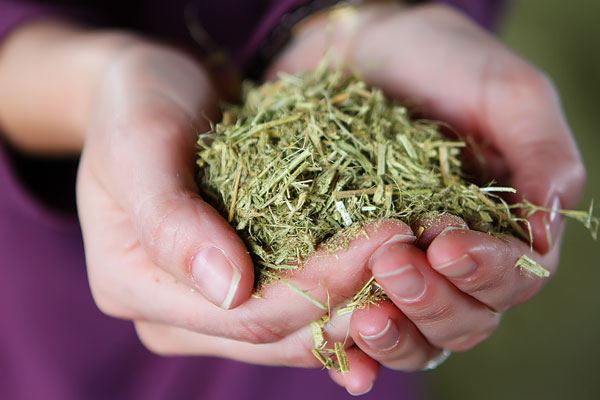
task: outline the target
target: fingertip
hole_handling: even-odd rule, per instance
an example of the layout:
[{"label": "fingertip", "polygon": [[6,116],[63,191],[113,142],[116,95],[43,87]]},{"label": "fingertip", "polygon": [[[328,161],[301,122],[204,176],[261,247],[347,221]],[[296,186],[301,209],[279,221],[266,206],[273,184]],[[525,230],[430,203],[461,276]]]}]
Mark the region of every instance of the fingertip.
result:
[{"label": "fingertip", "polygon": [[191,247],[193,256],[189,259],[188,272],[194,286],[208,301],[225,310],[236,308],[249,298],[253,290],[254,284],[254,268],[253,263],[244,243],[235,231],[217,211],[202,199],[198,198],[191,205],[195,210],[190,219],[186,221],[186,225],[195,227],[188,235],[197,243]]},{"label": "fingertip", "polygon": [[533,246],[536,251],[543,255],[547,254],[559,241],[564,227],[564,216],[557,211],[563,209],[563,203],[560,196],[556,195],[551,197],[547,203],[546,208],[551,211],[539,211],[532,215],[528,220],[531,231],[531,235],[533,239]]},{"label": "fingertip", "polygon": [[382,221],[376,221],[365,225],[365,231],[368,232],[371,230],[373,235],[377,234],[379,236],[380,244],[375,248],[370,257],[367,264],[367,267],[372,270],[377,259],[383,254],[387,253],[391,247],[400,244],[414,244],[417,239],[412,230],[407,224],[399,220],[384,220]]},{"label": "fingertip", "polygon": [[372,221],[354,229],[343,231],[326,242],[321,244],[317,250],[306,261],[302,270],[293,275],[293,282],[301,287],[314,286],[317,281],[319,286],[310,294],[323,302],[330,302],[330,304],[337,304],[356,294],[372,275],[369,267],[381,250],[399,243],[414,243],[415,238],[409,226],[398,220],[384,220]]},{"label": "fingertip", "polygon": [[[358,231],[343,231],[338,235],[334,236],[330,241],[334,243],[337,241],[346,244],[349,234],[351,237],[350,245],[357,245],[362,247],[362,242],[368,243],[370,247],[381,248],[389,244],[400,242],[405,243],[414,243],[416,237],[410,227],[405,223],[397,219],[386,219],[382,220],[370,221],[363,224]],[[347,249],[351,249],[355,246],[343,246]],[[326,246],[329,248],[334,246]]]},{"label": "fingertip", "polygon": [[192,260],[190,266],[190,270],[193,283],[203,296],[212,303],[226,310],[237,307],[247,299],[250,295],[252,290],[254,273],[245,263],[241,264],[234,262],[221,248],[214,246],[209,246],[199,250]]},{"label": "fingertip", "polygon": [[376,354],[385,354],[397,346],[400,340],[400,331],[405,328],[406,319],[401,313],[396,306],[389,301],[383,301],[374,306],[367,309],[357,310],[353,313],[352,319],[350,325],[350,330],[352,337],[357,345],[364,350],[373,352]]},{"label": "fingertip", "polygon": [[417,239],[415,243],[416,246],[422,249],[426,249],[437,236],[450,229],[469,229],[467,223],[461,218],[455,215],[447,213],[442,213],[444,214],[424,218],[419,220],[413,224],[412,229],[416,233]]},{"label": "fingertip", "polygon": [[354,310],[350,321],[350,331],[352,336],[355,337],[358,335],[362,336],[372,336],[384,330],[389,320],[397,318],[400,312],[390,301],[381,301],[376,304],[367,308],[359,309]]},{"label": "fingertip", "polygon": [[339,385],[344,387],[349,394],[353,396],[358,396],[366,394],[371,390],[378,375],[380,367],[379,363],[370,357],[355,346],[347,348],[346,352],[350,367],[350,372],[343,374],[332,369],[328,371],[331,379]]},{"label": "fingertip", "polygon": [[532,244],[534,249],[541,254],[546,254],[552,246],[552,232],[548,222],[548,217],[546,213],[542,212],[538,212],[527,219],[526,229],[530,230],[530,234],[532,239]]},{"label": "fingertip", "polygon": [[232,269],[233,273],[231,282],[226,292],[226,297],[222,304],[222,308],[227,309],[232,309],[237,307],[244,303],[252,294],[254,290],[255,278],[255,274],[253,261],[241,238],[237,234],[233,233],[229,242],[230,250],[226,253],[231,261]]},{"label": "fingertip", "polygon": [[382,251],[373,263],[372,268],[373,274],[378,283],[383,287],[389,297],[396,303],[399,301],[404,302],[414,302],[419,300],[427,291],[428,283],[423,273],[423,269],[427,268],[424,254],[421,250],[412,245],[399,243],[395,243]]},{"label": "fingertip", "polygon": [[[531,229],[532,245],[537,252],[545,255],[561,240],[564,223],[564,217],[557,211],[576,207],[581,198],[586,180],[586,174],[585,169],[575,149],[570,148],[564,144],[555,144],[547,149],[537,149],[537,153],[527,158],[526,164],[515,166],[519,170],[515,170],[512,185],[518,190],[511,200],[517,203],[526,203],[519,212],[521,216],[526,217],[528,222],[523,228]],[[532,209],[528,207],[527,203],[543,208],[531,214]]]},{"label": "fingertip", "polygon": [[427,260],[432,267],[437,270],[438,268],[462,257],[466,254],[475,246],[480,247],[484,245],[489,247],[489,241],[484,239],[492,238],[487,234],[476,231],[460,229],[450,229],[437,236],[431,243],[426,252]]},{"label": "fingertip", "polygon": [[236,308],[249,299],[254,289],[254,268],[251,260],[245,260],[241,263],[232,262],[232,269],[234,272],[229,286],[226,293],[227,293],[225,298],[221,304],[220,307],[226,310]]},{"label": "fingertip", "polygon": [[395,305],[391,301],[387,300],[385,301],[381,301],[368,307],[354,310],[350,322],[350,334],[354,339],[374,336],[385,330],[390,320],[396,320],[401,317],[401,313]]},{"label": "fingertip", "polygon": [[361,389],[357,390],[348,386],[347,385],[346,390],[350,395],[355,396],[361,396],[370,392],[373,387],[374,383],[373,381],[366,389]]}]

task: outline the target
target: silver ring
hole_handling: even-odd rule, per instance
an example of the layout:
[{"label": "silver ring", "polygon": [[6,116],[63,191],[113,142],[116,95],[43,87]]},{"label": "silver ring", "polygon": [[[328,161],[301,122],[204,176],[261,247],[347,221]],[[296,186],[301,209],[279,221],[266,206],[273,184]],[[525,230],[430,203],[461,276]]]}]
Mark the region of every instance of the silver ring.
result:
[{"label": "silver ring", "polygon": [[427,363],[423,371],[432,370],[436,368],[443,363],[449,358],[452,353],[451,351],[447,349],[443,349],[441,353]]}]

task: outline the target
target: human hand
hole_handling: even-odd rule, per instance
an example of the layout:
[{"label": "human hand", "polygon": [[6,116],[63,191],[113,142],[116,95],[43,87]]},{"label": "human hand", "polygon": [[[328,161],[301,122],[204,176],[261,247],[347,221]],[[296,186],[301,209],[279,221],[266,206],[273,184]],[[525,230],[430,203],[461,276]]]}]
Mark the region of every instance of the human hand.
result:
[{"label": "human hand", "polygon": [[[229,225],[196,194],[194,171],[196,130],[208,129],[203,114],[210,112],[216,97],[204,71],[194,60],[179,52],[151,44],[137,37],[121,32],[90,31],[55,20],[38,20],[19,27],[2,45],[0,63],[0,119],[7,138],[22,151],[40,154],[72,154],[83,149],[78,178],[78,204],[84,238],[90,286],[99,308],[109,315],[134,321],[139,335],[148,348],[162,354],[211,355],[262,364],[315,367],[320,365],[311,353],[313,338],[309,324],[326,312],[283,284],[275,283],[265,288],[262,299],[248,298],[253,282],[251,261],[242,243]],[[288,279],[320,301],[333,307],[354,294],[371,275],[366,266],[371,255],[391,238],[412,241],[414,237],[401,234],[411,231],[401,224],[391,222],[365,228],[369,237],[361,237],[352,243],[350,249],[337,254],[317,253],[300,273]],[[233,272],[229,265],[204,263],[199,267],[214,268],[216,272],[203,271],[195,282],[192,272],[198,250],[215,245],[238,268],[239,278],[231,285]],[[324,332],[328,341],[344,341],[348,330],[348,318],[334,317]],[[350,359],[360,361],[361,355],[350,352]],[[232,310],[224,310],[210,303],[208,298],[219,305]],[[219,281],[219,271],[226,276]]]},{"label": "human hand", "polygon": [[[213,355],[262,364],[314,367],[321,364],[312,356],[313,338],[308,324],[326,312],[280,283],[266,287],[262,299],[247,299],[253,279],[249,257],[236,235],[220,216],[197,196],[193,177],[195,124],[204,130],[202,114],[208,113],[215,98],[205,73],[192,59],[176,51],[146,43],[139,38],[119,32],[91,32],[50,19],[28,24],[13,33],[3,45],[0,63],[0,100],[3,128],[14,145],[28,152],[62,154],[83,150],[78,179],[78,203],[86,250],[90,285],[99,308],[109,315],[134,321],[142,341],[151,349],[162,354]],[[367,235],[352,242],[348,251],[315,254],[302,271],[289,279],[322,303],[327,303],[333,308],[355,293],[371,275],[366,267],[373,253],[391,239],[397,242],[411,242],[415,239],[407,226],[393,221],[377,226],[365,226]],[[239,269],[238,289],[229,297],[232,272],[219,283],[217,273],[207,276],[211,284],[221,284],[222,291],[203,288],[203,273],[198,283],[193,280],[190,267],[195,253],[211,243],[224,250]],[[353,374],[358,374],[357,387],[374,381],[377,363],[351,348],[349,354]],[[332,321],[324,328],[328,342],[344,341],[348,331],[348,317],[337,317],[334,308]],[[210,303],[203,295],[220,305],[230,305],[235,308],[226,312]],[[54,79],[39,74],[41,68]]]},{"label": "human hand", "polygon": [[[216,97],[202,68],[186,56],[166,48],[142,43],[130,45],[115,56],[98,86],[80,163],[77,192],[79,213],[83,232],[90,285],[97,305],[108,315],[134,321],[139,337],[149,349],[161,354],[211,355],[262,364],[314,367],[321,365],[312,355],[313,337],[309,324],[326,312],[279,282],[265,287],[260,299],[248,298],[253,287],[253,266],[244,245],[227,222],[197,195],[194,173],[196,131],[209,129],[203,115],[210,112]],[[414,242],[410,228],[400,223],[391,222],[378,226],[365,227],[368,234],[353,241],[351,248],[337,253],[316,252],[299,273],[287,278],[322,303],[334,308],[359,290],[371,274],[366,267],[373,253],[392,238],[397,242]],[[344,341],[348,331],[349,317],[334,317],[325,330],[328,342]],[[350,358],[362,357],[351,353]]]},{"label": "human hand", "polygon": [[[417,103],[428,116],[445,121],[480,144],[484,162],[477,166],[483,181],[493,178],[517,189],[516,201],[524,199],[549,209],[574,208],[580,199],[585,181],[585,171],[578,151],[565,120],[554,88],[545,76],[459,13],[445,6],[433,5],[404,9],[394,4],[361,6],[358,12],[339,13],[331,18],[311,21],[300,27],[297,37],[273,64],[266,76],[272,77],[280,70],[293,71],[315,67],[327,50],[333,60],[342,60],[362,74],[368,83],[383,88],[389,96]],[[483,233],[472,231],[459,218],[434,223],[414,246],[395,244],[379,251],[371,263],[373,274],[386,291],[397,308],[388,305],[354,313],[351,324],[352,337],[360,349],[382,364],[394,369],[413,370],[426,366],[427,361],[405,343],[418,335],[430,345],[456,351],[467,350],[488,337],[498,324],[500,313],[526,300],[539,291],[545,281],[528,277],[513,266],[522,254],[529,254],[529,245],[514,237],[495,238]],[[553,274],[557,270],[564,223],[559,214],[539,212],[528,218],[533,236],[534,258]],[[334,374],[334,380],[346,386],[351,378]],[[368,342],[362,338],[383,332],[387,333]],[[448,225],[463,228],[442,232]]]}]

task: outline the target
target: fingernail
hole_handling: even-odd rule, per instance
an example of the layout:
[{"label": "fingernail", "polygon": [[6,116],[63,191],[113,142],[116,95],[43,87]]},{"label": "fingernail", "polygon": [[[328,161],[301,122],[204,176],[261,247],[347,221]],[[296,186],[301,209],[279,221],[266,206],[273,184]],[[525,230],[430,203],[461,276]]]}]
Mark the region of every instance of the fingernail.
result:
[{"label": "fingernail", "polygon": [[224,309],[230,308],[241,278],[241,272],[230,261],[221,250],[215,247],[208,247],[201,250],[193,259],[191,265],[191,270],[192,278],[198,289],[208,300]]},{"label": "fingernail", "polygon": [[388,319],[388,321],[384,329],[377,333],[373,335],[364,335],[359,332],[359,336],[371,347],[377,350],[383,351],[390,350],[395,347],[398,343],[400,338],[398,329],[392,321]]},{"label": "fingernail", "polygon": [[396,234],[386,241],[380,245],[378,249],[374,252],[369,261],[368,266],[372,270],[372,263],[376,260],[378,256],[384,252],[393,245],[399,243],[409,244],[413,244],[417,240],[416,236],[412,235]]},{"label": "fingernail", "polygon": [[548,248],[551,248],[554,242],[553,241],[558,235],[559,231],[564,219],[562,214],[557,211],[562,209],[562,202],[559,196],[553,196],[546,207],[552,211],[547,215],[543,218],[546,235],[548,243]]},{"label": "fingernail", "polygon": [[384,246],[396,243],[403,243],[410,244],[415,242],[417,238],[413,235],[410,235],[396,234],[389,239],[380,246],[380,248],[383,248]]},{"label": "fingernail", "polygon": [[418,299],[425,292],[426,286],[425,280],[421,272],[411,265],[405,265],[398,268],[395,268],[387,272],[380,273],[376,273],[375,276],[378,279],[385,279],[387,288],[397,297],[405,301],[413,301]]},{"label": "fingernail", "polygon": [[355,396],[360,396],[365,394],[371,391],[372,387],[373,387],[373,383],[371,383],[369,387],[365,390],[359,393],[354,393],[349,390],[351,389],[346,388],[347,391],[350,395]]},{"label": "fingernail", "polygon": [[453,226],[448,226],[442,230],[438,235],[438,236],[442,236],[447,233],[451,231],[460,230],[465,230],[468,228]]},{"label": "fingernail", "polygon": [[466,254],[454,260],[444,264],[437,266],[433,266],[433,268],[445,276],[450,278],[459,279],[464,278],[468,276],[474,272],[477,268],[477,263],[471,258],[469,254]]}]

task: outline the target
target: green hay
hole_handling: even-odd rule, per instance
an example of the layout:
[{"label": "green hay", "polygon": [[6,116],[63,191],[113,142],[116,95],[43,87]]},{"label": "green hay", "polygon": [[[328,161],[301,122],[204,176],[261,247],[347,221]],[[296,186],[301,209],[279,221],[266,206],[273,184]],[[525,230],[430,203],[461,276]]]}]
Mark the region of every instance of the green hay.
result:
[{"label": "green hay", "polygon": [[[225,105],[222,121],[209,132],[199,136],[198,147],[199,184],[202,195],[226,217],[246,243],[255,261],[257,294],[263,285],[275,279],[283,282],[323,309],[324,305],[284,279],[282,275],[301,267],[304,260],[320,245],[331,253],[346,247],[365,230],[360,229],[367,220],[398,219],[410,224],[425,217],[433,217],[448,213],[460,216],[474,229],[492,234],[512,234],[530,242],[530,233],[526,221],[513,215],[514,208],[524,208],[531,213],[550,210],[527,203],[509,206],[500,194],[516,190],[491,184],[481,188],[464,180],[458,155],[466,143],[447,139],[442,135],[437,122],[411,119],[406,108],[387,100],[380,89],[369,88],[359,75],[330,70],[324,62],[316,71],[299,76],[281,74],[279,80],[258,86],[245,82],[242,105]],[[372,279],[340,313],[374,304],[386,298],[381,287]],[[338,345],[333,349],[325,349],[321,321],[319,334],[314,325],[316,349],[326,367],[346,368]],[[584,223],[596,237],[599,221],[590,211],[558,211]],[[534,260],[521,258],[517,266],[532,271],[544,270]],[[331,354],[337,354],[338,364],[332,360]]]}]

